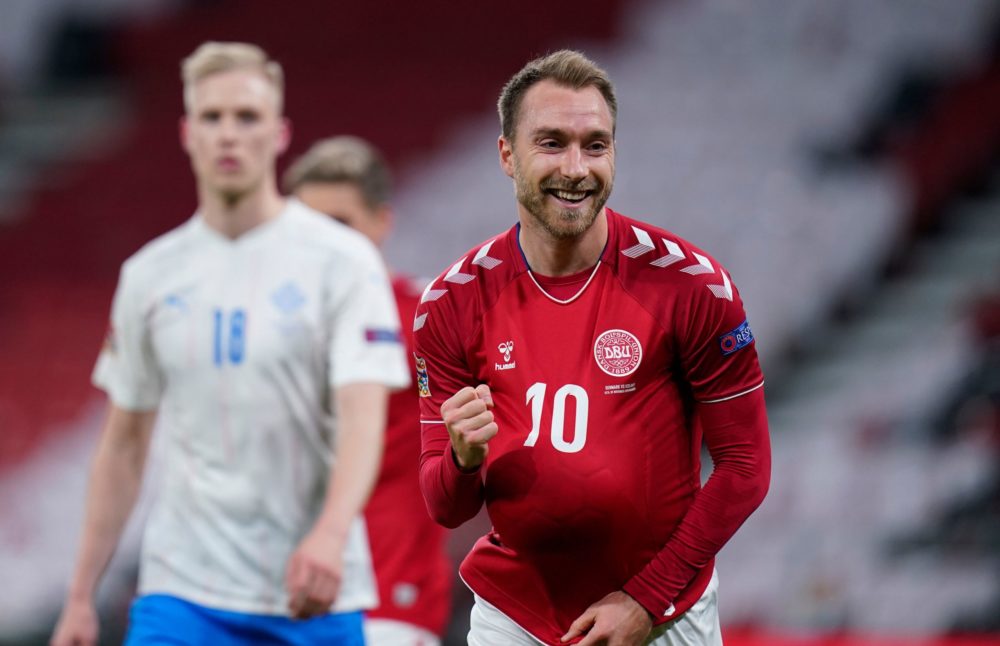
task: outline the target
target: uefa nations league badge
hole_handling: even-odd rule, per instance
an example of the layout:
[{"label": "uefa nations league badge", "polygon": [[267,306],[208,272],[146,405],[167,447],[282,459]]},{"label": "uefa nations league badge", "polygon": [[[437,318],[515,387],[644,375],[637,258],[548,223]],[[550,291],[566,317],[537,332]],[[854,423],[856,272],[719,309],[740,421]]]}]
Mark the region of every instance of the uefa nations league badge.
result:
[{"label": "uefa nations league badge", "polygon": [[612,377],[625,377],[635,372],[640,364],[642,356],[642,348],[637,338],[629,332],[621,329],[612,329],[601,333],[597,338],[594,345],[594,358],[601,370]]}]

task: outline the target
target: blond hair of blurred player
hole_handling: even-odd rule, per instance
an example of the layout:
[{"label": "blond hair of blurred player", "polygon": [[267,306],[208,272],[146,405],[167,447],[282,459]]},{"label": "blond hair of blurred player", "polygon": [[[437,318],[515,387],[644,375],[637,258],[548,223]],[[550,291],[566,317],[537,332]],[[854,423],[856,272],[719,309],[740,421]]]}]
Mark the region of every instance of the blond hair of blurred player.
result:
[{"label": "blond hair of blurred player", "polygon": [[[365,614],[365,633],[368,646],[433,646],[440,643],[449,615],[452,569],[444,549],[446,532],[428,516],[420,493],[417,466],[421,447],[416,384],[390,398],[382,469],[365,513],[381,605]],[[378,150],[358,137],[339,136],[317,142],[290,167],[283,180],[286,189],[307,205],[365,234],[379,246],[392,228],[390,170]],[[394,275],[392,285],[408,349],[412,343],[412,333],[406,323],[412,320],[420,295],[420,287],[407,277]]]},{"label": "blond hair of blurred player", "polygon": [[381,454],[388,388],[404,387],[409,381],[388,279],[376,249],[367,239],[294,201],[286,201],[276,189],[275,160],[289,145],[289,124],[282,114],[283,87],[281,67],[256,46],[239,43],[205,43],[182,63],[185,113],[181,121],[181,142],[190,159],[196,181],[198,210],[187,222],[149,243],[124,263],[112,307],[111,330],[94,370],[94,382],[109,394],[109,412],[92,468],[79,556],[52,644],[93,644],[99,632],[93,594],[137,496],[156,415],[163,442],[163,477],[143,538],[138,597],[131,609],[128,644],[363,643],[362,611],[375,605],[376,595],[361,512],[375,479]]}]

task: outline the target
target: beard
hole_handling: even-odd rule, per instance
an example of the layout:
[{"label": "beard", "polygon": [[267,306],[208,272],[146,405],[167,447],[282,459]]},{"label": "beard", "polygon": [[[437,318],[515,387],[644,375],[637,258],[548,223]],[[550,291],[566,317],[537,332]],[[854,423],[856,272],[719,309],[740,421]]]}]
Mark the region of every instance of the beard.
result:
[{"label": "beard", "polygon": [[[516,198],[539,226],[554,239],[561,240],[575,238],[587,231],[593,224],[609,198],[614,179],[605,184],[593,178],[588,178],[574,183],[551,180],[534,185],[523,175],[515,163],[514,176]],[[582,208],[566,208],[548,199],[551,190],[588,191],[589,206]]]}]

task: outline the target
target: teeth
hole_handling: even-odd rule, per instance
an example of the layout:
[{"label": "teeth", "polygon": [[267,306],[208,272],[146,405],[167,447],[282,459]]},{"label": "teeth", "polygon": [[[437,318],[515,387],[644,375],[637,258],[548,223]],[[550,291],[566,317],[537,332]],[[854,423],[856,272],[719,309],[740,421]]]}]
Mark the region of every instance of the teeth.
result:
[{"label": "teeth", "polygon": [[561,190],[553,190],[553,194],[562,199],[570,201],[578,201],[584,199],[586,196],[586,191],[581,191],[577,192]]}]

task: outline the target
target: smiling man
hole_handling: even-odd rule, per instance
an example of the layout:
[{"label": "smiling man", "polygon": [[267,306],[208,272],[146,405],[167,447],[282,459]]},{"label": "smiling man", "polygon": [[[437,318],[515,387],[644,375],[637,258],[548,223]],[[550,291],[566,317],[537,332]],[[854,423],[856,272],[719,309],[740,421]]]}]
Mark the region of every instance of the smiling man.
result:
[{"label": "smiling man", "polygon": [[282,70],[257,47],[239,43],[205,43],[182,63],[185,112],[180,137],[196,178],[198,210],[186,223],[148,244],[124,263],[112,308],[111,329],[94,371],[94,382],[109,394],[109,413],[92,466],[80,551],[67,598],[52,644],[96,644],[98,628],[93,595],[138,493],[156,414],[160,410],[164,475],[144,535],[138,598],[132,606],[127,644],[363,644],[361,610],[375,606],[376,595],[363,522],[359,518],[377,474],[382,445],[388,389],[409,383],[393,294],[378,252],[365,237],[296,202],[283,199],[276,187],[275,160],[289,145],[289,125],[282,115]]},{"label": "smiling man", "polygon": [[[714,556],[764,498],[770,479],[770,452],[760,367],[741,299],[726,269],[702,250],[670,232],[629,218],[605,207],[614,183],[617,101],[607,74],[578,52],[561,51],[530,62],[507,83],[500,97],[499,165],[515,184],[518,224],[469,251],[425,290],[414,324],[422,429],[421,486],[431,516],[453,528],[487,507],[494,529],[478,541],[460,568],[463,579],[476,595],[468,641],[473,645],[510,644],[721,645]],[[705,487],[700,486],[700,447],[704,438],[715,465]]]}]

